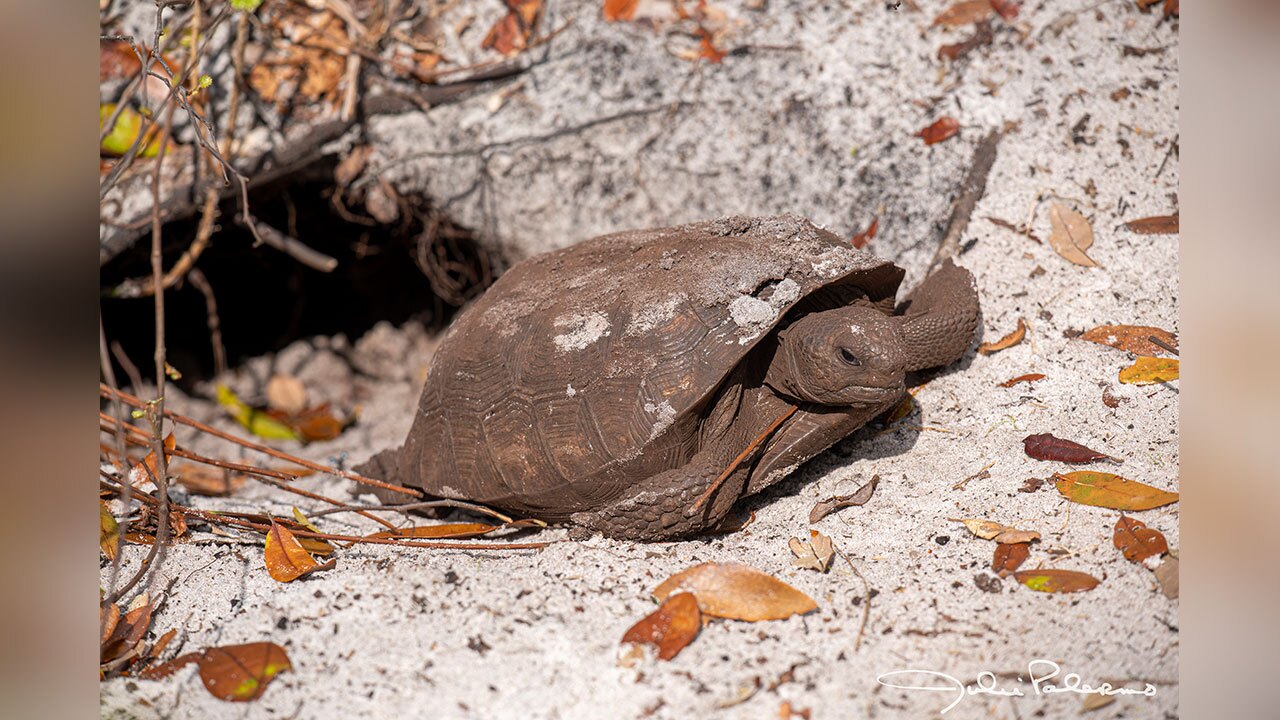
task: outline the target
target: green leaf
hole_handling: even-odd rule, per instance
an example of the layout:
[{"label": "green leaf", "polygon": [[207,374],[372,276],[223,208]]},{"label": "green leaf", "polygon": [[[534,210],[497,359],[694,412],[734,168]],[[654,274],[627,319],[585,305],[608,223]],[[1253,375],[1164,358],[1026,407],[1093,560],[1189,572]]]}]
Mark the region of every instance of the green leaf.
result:
[{"label": "green leaf", "polygon": [[300,440],[299,436],[291,427],[252,407],[243,401],[232,391],[224,385],[219,385],[217,389],[217,402],[224,407],[233,418],[251,433],[260,437],[268,439],[281,439]]}]

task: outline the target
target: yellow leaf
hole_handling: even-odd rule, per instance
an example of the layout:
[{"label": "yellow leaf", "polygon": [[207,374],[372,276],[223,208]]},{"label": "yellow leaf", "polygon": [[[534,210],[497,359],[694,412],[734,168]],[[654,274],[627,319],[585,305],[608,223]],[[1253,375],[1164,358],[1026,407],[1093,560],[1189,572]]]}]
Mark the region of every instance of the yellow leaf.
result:
[{"label": "yellow leaf", "polygon": [[[111,131],[102,140],[100,149],[103,154],[110,156],[124,156],[142,132],[143,118],[138,112],[126,106],[120,112]],[[152,124],[147,131],[147,136],[138,152],[138,157],[155,157],[161,148],[159,126]],[[100,104],[100,129],[109,121],[117,106],[112,103]]]},{"label": "yellow leaf", "polygon": [[224,407],[233,418],[251,433],[260,437],[268,439],[283,439],[298,440],[299,436],[291,427],[250,406],[239,398],[234,392],[224,385],[219,385],[217,389],[217,402]]},{"label": "yellow leaf", "polygon": [[1119,372],[1119,379],[1121,383],[1140,385],[1145,385],[1171,381],[1179,378],[1180,362],[1177,358],[1160,358],[1143,356],[1136,359],[1135,363]]},{"label": "yellow leaf", "polygon": [[708,562],[691,567],[667,579],[654,590],[653,596],[661,602],[677,592],[692,592],[702,613],[713,616],[748,621],[783,619],[795,614],[803,614],[816,609],[817,605],[812,598],[779,580],[743,564]]},{"label": "yellow leaf", "polygon": [[379,539],[386,538],[451,538],[474,537],[483,535],[494,530],[499,526],[480,523],[457,523],[449,524],[420,526],[411,528],[404,528],[397,531],[385,531],[372,534],[366,537]]},{"label": "yellow leaf", "polygon": [[110,512],[106,503],[100,500],[100,546],[102,551],[108,559],[114,560],[118,547],[118,524]]},{"label": "yellow leaf", "polygon": [[1077,592],[1090,590],[1100,584],[1099,580],[1085,573],[1070,570],[1048,569],[1041,569],[1014,572],[1014,579],[1031,589],[1042,592],[1059,593]]},{"label": "yellow leaf", "polygon": [[1151,509],[1178,502],[1179,493],[1166,491],[1109,473],[1089,471],[1076,471],[1065,474],[1055,474],[1056,487],[1060,494],[1070,501],[1082,504],[1131,511]]}]

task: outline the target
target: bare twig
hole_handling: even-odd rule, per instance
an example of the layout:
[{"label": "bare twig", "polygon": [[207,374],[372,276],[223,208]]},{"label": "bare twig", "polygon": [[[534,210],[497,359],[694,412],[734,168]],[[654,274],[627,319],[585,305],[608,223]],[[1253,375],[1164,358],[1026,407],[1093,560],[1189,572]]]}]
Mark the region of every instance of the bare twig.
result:
[{"label": "bare twig", "polygon": [[[308,530],[291,530],[292,534],[301,537],[347,542],[354,544],[376,544],[435,549],[470,550],[519,550],[540,549],[559,541],[532,542],[526,543],[460,543],[416,541],[409,539],[378,538],[313,532]],[[238,527],[265,533],[271,529],[269,525],[239,519],[223,514],[188,507],[173,502],[173,510],[190,517],[196,517],[209,523]],[[123,491],[122,483],[103,473],[99,485],[118,493]],[[158,504],[158,500],[139,492],[138,497],[149,504]]]},{"label": "bare twig", "polygon": [[193,286],[203,294],[205,300],[207,315],[207,326],[209,331],[214,361],[215,376],[220,376],[228,369],[225,346],[222,339],[216,299],[211,285],[199,268],[192,268],[187,275]]},{"label": "bare twig", "polygon": [[[342,511],[349,510],[391,529],[397,529],[395,525],[359,508],[353,508],[345,502],[289,485],[288,483],[302,476],[301,474],[259,467],[212,458],[196,453],[182,446],[176,445],[166,451],[168,455],[183,458],[194,462],[241,473],[290,493],[336,506]],[[100,412],[100,420],[108,425],[102,430],[119,429],[122,423]],[[139,445],[147,445],[147,440],[130,437],[129,441]],[[145,435],[142,431],[134,426],[125,424],[135,434]]]},{"label": "bare twig", "polygon": [[969,169],[961,185],[960,194],[955,203],[946,230],[941,238],[929,267],[930,272],[945,259],[956,255],[959,251],[961,239],[976,205],[985,191],[988,176],[996,159],[998,146],[1002,133],[998,130],[993,130],[979,142]]},{"label": "bare twig", "polygon": [[740,453],[686,512],[690,514],[697,512],[749,455],[754,451],[788,419],[797,411],[798,407],[793,405],[777,418]]},{"label": "bare twig", "polygon": [[475,513],[489,516],[506,523],[514,522],[513,518],[482,505],[462,501],[446,499],[400,504],[364,505],[348,505],[344,507],[323,510],[316,512],[311,516],[316,517],[351,511],[373,511],[380,512],[384,511],[406,513],[413,510],[448,507],[462,509]]},{"label": "bare twig", "polygon": [[[417,498],[421,495],[418,491],[402,486],[365,477],[358,474],[307,460],[224,432],[199,421],[165,409],[164,416],[175,422],[189,426],[246,448],[320,472],[335,475],[365,485],[384,489]],[[105,397],[118,397],[125,403],[134,407],[145,408],[147,404],[138,398],[123,391],[111,389],[100,383],[100,393]]]},{"label": "bare twig", "polygon": [[[109,358],[105,331],[100,318],[100,361],[103,377],[108,386],[114,390],[118,388],[114,371]],[[106,587],[108,594],[113,593],[119,578],[122,555],[119,549],[124,532],[125,523],[118,523],[115,543],[117,551],[112,559]],[[127,453],[126,438],[123,429],[117,428],[116,436],[118,450],[122,464],[122,472],[127,472],[129,461]],[[121,497],[126,516],[132,510],[132,484],[128,484]],[[118,397],[112,400],[115,415],[122,418],[124,414],[124,408]]]},{"label": "bare twig", "polygon": [[[338,263],[336,259],[312,249],[296,239],[287,235],[271,226],[261,222],[246,211],[243,216],[245,222],[259,241],[289,255],[304,265],[323,272],[330,272],[337,267]],[[245,201],[247,209],[247,195]]]},{"label": "bare twig", "polygon": [[869,584],[865,577],[855,565],[851,561],[846,554],[837,549],[835,550],[847,564],[857,577],[862,581],[864,588],[863,611],[858,633],[855,643],[855,652],[859,649],[864,636],[869,619],[870,606],[871,602],[871,592]]}]

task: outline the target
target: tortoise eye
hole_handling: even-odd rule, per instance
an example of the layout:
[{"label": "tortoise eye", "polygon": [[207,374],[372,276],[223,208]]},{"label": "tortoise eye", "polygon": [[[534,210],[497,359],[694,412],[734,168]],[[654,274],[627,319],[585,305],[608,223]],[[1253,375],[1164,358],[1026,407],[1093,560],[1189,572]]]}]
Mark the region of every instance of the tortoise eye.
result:
[{"label": "tortoise eye", "polygon": [[850,349],[842,347],[840,350],[840,356],[844,363],[851,366],[860,366],[861,362],[857,357]]}]

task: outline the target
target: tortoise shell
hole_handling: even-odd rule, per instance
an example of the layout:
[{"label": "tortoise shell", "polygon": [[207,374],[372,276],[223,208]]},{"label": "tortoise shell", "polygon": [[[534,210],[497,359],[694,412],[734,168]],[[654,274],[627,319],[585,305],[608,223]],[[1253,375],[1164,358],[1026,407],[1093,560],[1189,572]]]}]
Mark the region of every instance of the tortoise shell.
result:
[{"label": "tortoise shell", "polygon": [[517,263],[453,323],[434,358],[408,439],[395,464],[396,479],[442,497],[470,500],[553,519],[604,505],[625,493],[631,483],[684,464],[697,450],[699,422],[720,384],[765,336],[802,313],[864,298],[890,314],[903,271],[893,264],[854,247],[798,216],[734,217],[676,227],[625,232],[604,236]]}]

